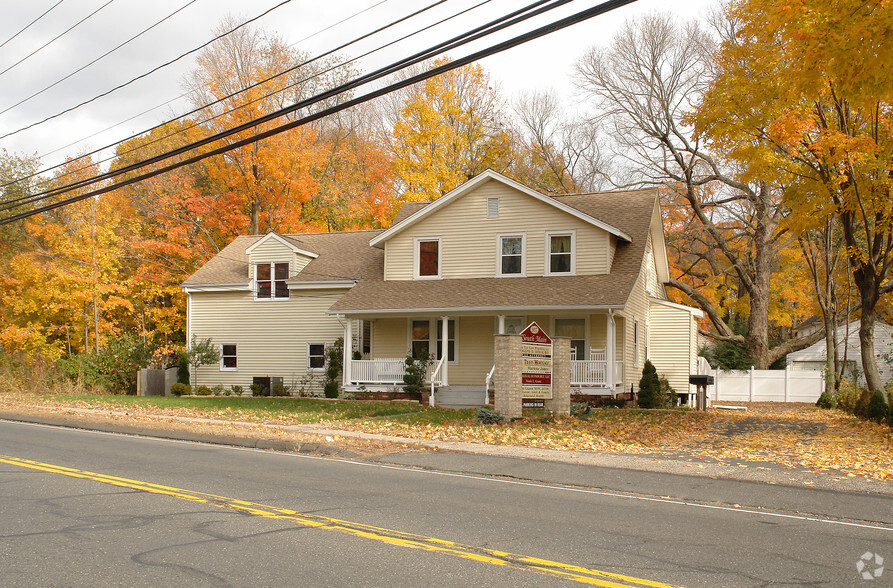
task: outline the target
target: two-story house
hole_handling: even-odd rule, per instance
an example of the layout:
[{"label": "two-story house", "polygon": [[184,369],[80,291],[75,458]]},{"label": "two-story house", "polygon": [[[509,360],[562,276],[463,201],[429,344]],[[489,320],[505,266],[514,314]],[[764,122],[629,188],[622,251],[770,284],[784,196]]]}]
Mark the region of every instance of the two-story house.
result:
[{"label": "two-story house", "polygon": [[461,404],[483,404],[485,384],[493,366],[494,333],[518,332],[534,320],[551,335],[571,338],[573,393],[614,395],[636,387],[647,357],[679,392],[689,392],[688,377],[696,368],[698,310],[668,301],[663,284],[668,278],[668,266],[656,190],[621,191],[549,197],[489,170],[431,203],[406,203],[388,230],[316,234],[249,236],[239,237],[182,284],[187,294],[187,337],[211,338],[221,351],[220,365],[201,368],[200,381],[223,385],[281,382],[295,391],[302,386],[318,386],[324,369],[326,348],[341,336],[346,341],[343,372],[345,390],[393,389],[401,384],[406,354],[434,356],[430,377],[439,384],[438,402]]}]

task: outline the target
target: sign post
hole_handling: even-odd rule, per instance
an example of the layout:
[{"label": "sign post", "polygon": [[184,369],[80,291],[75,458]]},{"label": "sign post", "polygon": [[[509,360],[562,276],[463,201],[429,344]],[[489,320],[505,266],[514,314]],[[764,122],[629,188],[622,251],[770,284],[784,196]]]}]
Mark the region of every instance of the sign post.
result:
[{"label": "sign post", "polygon": [[552,399],[553,350],[552,339],[538,326],[537,322],[532,322],[521,334],[521,397],[527,399],[547,400]]}]

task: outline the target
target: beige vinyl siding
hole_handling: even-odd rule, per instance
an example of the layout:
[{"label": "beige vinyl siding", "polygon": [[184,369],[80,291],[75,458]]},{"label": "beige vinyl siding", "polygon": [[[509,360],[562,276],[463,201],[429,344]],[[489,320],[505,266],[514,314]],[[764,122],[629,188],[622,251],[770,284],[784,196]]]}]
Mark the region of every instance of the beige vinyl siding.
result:
[{"label": "beige vinyl siding", "polygon": [[373,323],[372,346],[373,358],[405,358],[409,350],[407,335],[407,318],[378,318]]},{"label": "beige vinyl siding", "polygon": [[667,378],[670,384],[678,393],[689,392],[688,376],[696,371],[696,351],[695,322],[690,312],[652,301],[650,305],[651,333],[650,357],[659,375]]},{"label": "beige vinyl siding", "polygon": [[[623,355],[624,363],[624,371],[623,378],[626,390],[629,391],[629,383],[634,383],[637,390],[645,360],[645,333],[649,320],[649,301],[645,286],[646,277],[644,269],[647,262],[647,256],[644,256],[640,272],[623,312],[624,318],[624,351]],[[636,338],[634,334],[636,321],[638,324],[638,356],[635,349]],[[634,363],[637,356],[639,363]]]},{"label": "beige vinyl siding", "polygon": [[[441,278],[493,277],[497,275],[497,235],[525,234],[525,261],[526,276],[543,276],[546,268],[546,233],[575,231],[575,273],[579,275],[603,274],[609,272],[610,234],[573,216],[498,182],[489,181],[385,242],[385,280],[411,280],[414,276],[414,250],[416,238],[441,238]],[[487,203],[490,198],[499,198],[499,217],[487,218]]]},{"label": "beige vinyl siding", "polygon": [[[603,314],[594,314],[589,316],[589,323],[590,327],[589,334],[589,348],[605,349],[607,341],[607,316]],[[590,359],[587,353],[587,359]]]},{"label": "beige vinyl siding", "polygon": [[450,385],[457,385],[470,386],[475,385],[483,387],[487,374],[494,364],[494,320],[492,316],[480,316],[478,317],[459,317],[458,322],[458,363],[449,365],[448,377]]},{"label": "beige vinyl siding", "polygon": [[331,346],[345,331],[337,318],[324,314],[344,290],[319,290],[310,292],[291,292],[290,299],[255,301],[251,292],[215,292],[193,293],[191,299],[190,332],[200,339],[211,338],[214,345],[237,344],[237,371],[221,371],[219,365],[201,367],[198,371],[198,384],[211,386],[221,384],[228,387],[237,384],[247,388],[252,382],[252,377],[283,377],[283,383],[295,391],[303,385],[319,392],[322,387],[323,373],[307,374],[307,343],[323,343]]}]

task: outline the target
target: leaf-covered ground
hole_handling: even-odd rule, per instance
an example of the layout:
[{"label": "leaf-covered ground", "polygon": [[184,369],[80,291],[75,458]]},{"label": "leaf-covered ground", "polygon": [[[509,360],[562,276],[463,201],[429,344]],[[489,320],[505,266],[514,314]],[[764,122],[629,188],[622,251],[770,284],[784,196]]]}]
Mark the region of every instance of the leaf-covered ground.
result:
[{"label": "leaf-covered ground", "polygon": [[808,405],[769,403],[748,403],[746,412],[712,409],[704,413],[685,411],[646,411],[619,409],[596,410],[584,418],[563,417],[552,420],[533,410],[520,421],[495,425],[481,425],[471,410],[459,411],[429,408],[407,403],[368,403],[298,399],[205,398],[168,398],[29,396],[0,394],[0,410],[12,410],[23,405],[86,408],[124,412],[129,419],[142,422],[158,416],[192,417],[282,425],[322,424],[333,428],[428,440],[461,441],[554,449],[639,454],[684,454],[690,457],[744,463],[767,462],[792,467],[803,467],[837,476],[860,476],[883,480],[893,479],[893,428],[870,423],[839,411],[821,410]]}]

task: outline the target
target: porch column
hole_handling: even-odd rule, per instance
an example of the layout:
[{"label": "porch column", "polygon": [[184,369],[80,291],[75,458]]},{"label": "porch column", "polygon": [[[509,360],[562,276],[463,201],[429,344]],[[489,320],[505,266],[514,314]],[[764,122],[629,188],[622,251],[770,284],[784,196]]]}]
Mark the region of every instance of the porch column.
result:
[{"label": "porch column", "polygon": [[343,358],[343,386],[346,387],[351,385],[352,373],[351,375],[352,349],[352,326],[353,320],[345,316],[344,331]]},{"label": "porch column", "polygon": [[441,370],[441,382],[444,387],[448,386],[448,367],[449,361],[448,338],[449,329],[448,328],[448,323],[449,319],[446,315],[441,318],[442,323],[441,336],[444,361]]},{"label": "porch column", "polygon": [[498,315],[498,334],[505,334],[505,315]]},{"label": "porch column", "polygon": [[607,314],[606,327],[606,380],[606,384],[612,395],[614,395],[615,381],[615,353],[616,325],[614,320],[613,311],[609,309]]}]

